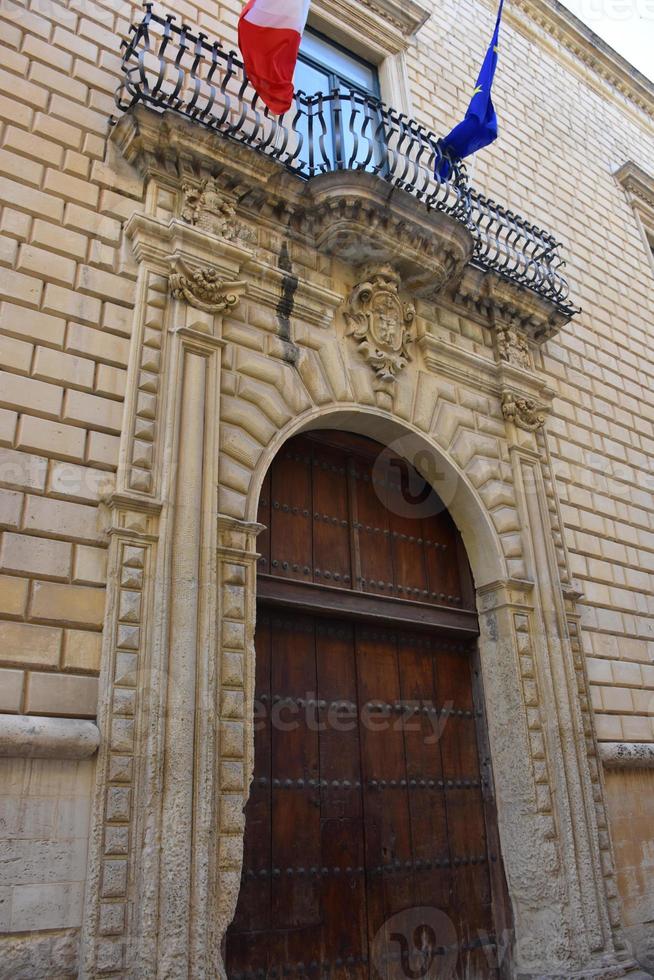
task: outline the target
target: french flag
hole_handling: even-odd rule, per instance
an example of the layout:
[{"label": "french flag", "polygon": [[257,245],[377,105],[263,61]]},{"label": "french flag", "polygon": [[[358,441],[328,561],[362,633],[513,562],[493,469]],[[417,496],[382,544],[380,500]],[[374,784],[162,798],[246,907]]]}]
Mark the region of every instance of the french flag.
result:
[{"label": "french flag", "polygon": [[293,77],[300,44],[308,14],[309,0],[248,0],[239,18],[238,41],[248,79],[262,100],[274,114],[282,114],[290,108],[294,95]]}]

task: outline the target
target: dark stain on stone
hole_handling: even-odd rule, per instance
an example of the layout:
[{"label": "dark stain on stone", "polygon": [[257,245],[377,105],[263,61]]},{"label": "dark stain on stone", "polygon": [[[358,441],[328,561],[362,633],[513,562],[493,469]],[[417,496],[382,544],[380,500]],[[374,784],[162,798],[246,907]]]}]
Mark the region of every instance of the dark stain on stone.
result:
[{"label": "dark stain on stone", "polygon": [[282,281],[281,295],[277,306],[276,313],[279,326],[279,334],[284,350],[284,358],[288,363],[295,364],[298,358],[299,351],[291,338],[291,319],[294,307],[294,299],[298,286],[298,277],[294,275],[287,242],[283,242],[279,258],[279,267],[285,274]]}]

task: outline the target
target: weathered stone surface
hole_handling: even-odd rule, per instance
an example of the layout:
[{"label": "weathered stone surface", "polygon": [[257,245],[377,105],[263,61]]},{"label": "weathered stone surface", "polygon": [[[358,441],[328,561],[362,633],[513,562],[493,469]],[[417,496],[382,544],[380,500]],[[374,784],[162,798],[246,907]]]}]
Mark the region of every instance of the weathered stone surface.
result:
[{"label": "weathered stone surface", "polygon": [[69,759],[83,759],[92,756],[97,750],[101,738],[97,727],[92,721],[19,715],[0,714],[0,756],[7,757]]},{"label": "weathered stone surface", "polygon": [[600,745],[600,755],[605,767],[612,768],[636,769],[641,768],[654,768],[654,744],[650,743],[616,742],[605,742]]},{"label": "weathered stone surface", "polygon": [[[98,938],[96,966],[127,976],[185,973],[188,908],[173,890],[193,846],[199,904],[194,961],[199,975],[219,973],[219,939],[237,900],[242,841],[238,814],[252,766],[251,688],[257,497],[265,469],[287,436],[307,426],[342,426],[402,447],[409,458],[419,458],[462,529],[479,592],[502,831],[519,926],[533,941],[519,968],[537,975],[608,975],[621,917],[599,768],[605,758],[626,919],[652,921],[648,779],[654,697],[652,575],[651,263],[642,227],[654,228],[650,129],[652,90],[557,6],[537,0],[517,0],[504,27],[515,81],[504,102],[502,141],[478,158],[483,189],[530,220],[545,214],[572,254],[574,289],[586,312],[567,330],[547,302],[470,264],[469,230],[369,174],[327,174],[308,185],[281,171],[278,164],[197,124],[140,112],[141,133],[127,134],[136,117],[126,115],[105,144],[122,22],[109,23],[106,7],[91,0],[72,12],[42,4],[2,19],[3,131],[0,232],[2,380],[0,490],[3,575],[0,579],[1,710],[13,712],[10,731],[27,711],[96,716],[96,674],[103,669],[99,709],[106,743],[99,757],[86,949]],[[362,0],[365,17],[354,3],[316,0],[320,21],[355,36],[379,66],[383,98],[430,128],[452,115],[451,92],[468,88],[469,63],[460,55],[488,13],[470,0],[458,2],[443,44],[443,20],[414,1]],[[382,389],[346,334],[341,314],[364,259],[394,261],[416,310],[411,356],[390,389]],[[74,975],[73,935],[64,914],[50,935],[9,940],[8,977]],[[53,859],[51,808],[40,804],[25,809],[46,843],[19,851],[32,889],[48,881],[42,907],[31,890],[14,906],[52,926]],[[219,282],[246,282],[244,294],[223,321],[189,303]],[[191,4],[184,17],[234,44],[236,11],[221,8],[220,23]],[[182,260],[217,273],[173,298],[168,288]],[[164,622],[183,651],[178,703],[166,689],[171,663]],[[30,736],[9,739],[27,753],[46,738],[30,715]],[[164,910],[160,921],[150,884],[158,876],[163,860]],[[197,821],[193,842],[175,816],[192,805]],[[196,646],[184,616],[184,603],[200,610]],[[196,501],[203,538],[179,516]],[[29,779],[9,777],[15,799],[29,798]],[[156,968],[156,930],[172,939]],[[131,908],[142,915],[142,930],[129,933]],[[198,727],[197,756],[182,718]],[[114,894],[95,907],[102,881]],[[218,726],[206,705],[225,707]],[[446,73],[451,86],[424,84]],[[612,794],[611,779],[632,775]],[[525,108],[535,85],[543,98]],[[651,964],[647,937],[640,963]]]},{"label": "weathered stone surface", "polygon": [[0,980],[34,980],[47,977],[51,980],[72,980],[77,977],[79,930],[66,930],[55,934],[14,936],[4,938],[0,936]]}]

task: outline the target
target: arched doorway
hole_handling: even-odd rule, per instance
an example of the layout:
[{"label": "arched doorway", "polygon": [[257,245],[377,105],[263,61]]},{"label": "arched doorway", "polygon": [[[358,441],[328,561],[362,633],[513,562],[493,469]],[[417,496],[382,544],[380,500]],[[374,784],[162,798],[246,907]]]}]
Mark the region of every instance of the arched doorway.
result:
[{"label": "arched doorway", "polygon": [[261,490],[258,519],[262,525],[257,591],[255,726],[255,771],[247,806],[243,871],[236,915],[226,937],[226,967],[230,980],[291,977],[340,978],[450,977],[481,978],[498,976],[496,921],[505,924],[508,906],[499,851],[476,653],[478,628],[470,570],[459,532],[435,493],[406,461],[367,437],[326,430],[292,437],[274,459]]}]

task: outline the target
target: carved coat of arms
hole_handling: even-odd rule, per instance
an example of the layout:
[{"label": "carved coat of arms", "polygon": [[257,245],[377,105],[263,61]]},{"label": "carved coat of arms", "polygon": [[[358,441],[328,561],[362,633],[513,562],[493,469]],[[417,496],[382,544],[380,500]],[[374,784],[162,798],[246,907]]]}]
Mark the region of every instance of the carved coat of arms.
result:
[{"label": "carved coat of arms", "polygon": [[360,352],[370,364],[381,381],[393,381],[398,373],[411,358],[406,345],[411,339],[410,325],[416,315],[412,304],[402,302],[399,295],[400,279],[394,269],[387,265],[366,268],[361,282],[355,286],[350,295],[344,315],[348,329],[347,334],[355,338]]}]

